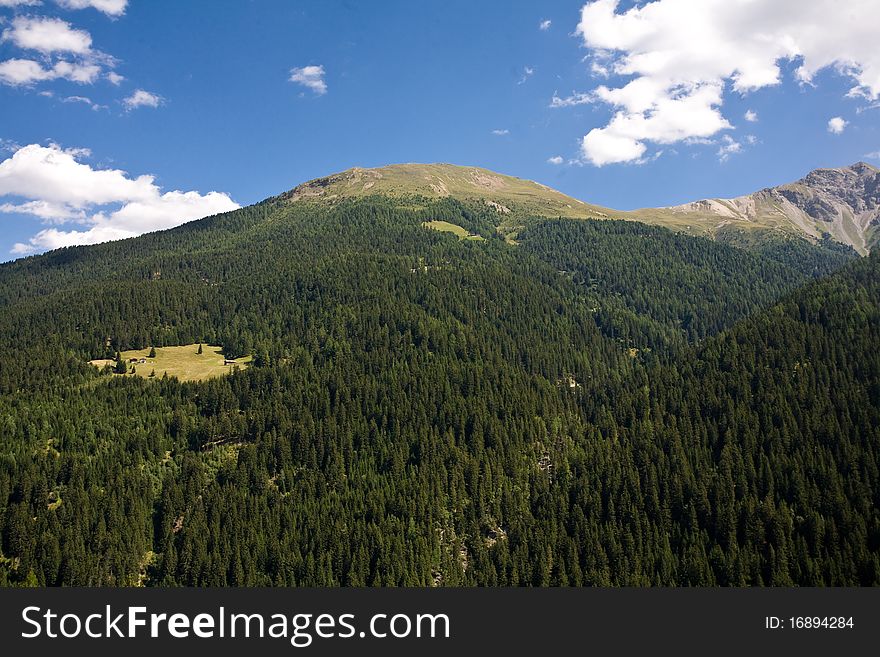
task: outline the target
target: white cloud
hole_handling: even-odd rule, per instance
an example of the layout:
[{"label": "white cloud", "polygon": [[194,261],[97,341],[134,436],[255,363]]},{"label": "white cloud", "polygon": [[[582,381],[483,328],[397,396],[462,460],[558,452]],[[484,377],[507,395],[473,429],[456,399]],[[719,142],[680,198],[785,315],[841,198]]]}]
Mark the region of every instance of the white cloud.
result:
[{"label": "white cloud", "polygon": [[727,161],[731,155],[742,153],[742,144],[738,142],[728,135],[722,135],[722,142],[716,154],[721,162]]},{"label": "white cloud", "polygon": [[106,76],[108,81],[115,86],[120,86],[121,82],[125,80],[125,77],[113,71],[109,71]]},{"label": "white cloud", "polygon": [[40,0],[0,0],[0,7],[32,6],[40,5],[41,4]]},{"label": "white cloud", "polygon": [[544,19],[546,20],[542,20],[539,24],[539,28],[541,31],[545,31],[549,30],[552,24],[552,21],[548,19]]},{"label": "white cloud", "polygon": [[829,133],[835,134],[839,134],[843,133],[845,129],[848,124],[848,122],[841,117],[837,116],[830,119],[827,124],[827,129]]},{"label": "white cloud", "polygon": [[624,162],[638,160],[642,157],[647,149],[644,144],[635,139],[617,134],[612,130],[604,130],[594,129],[582,139],[581,148],[587,159],[597,166],[602,166],[609,163]]},{"label": "white cloud", "polygon": [[156,94],[140,89],[138,89],[122,101],[128,111],[141,107],[147,107],[156,108],[160,106],[164,101],[162,97]]},{"label": "white cloud", "polygon": [[47,201],[31,201],[17,204],[13,203],[6,203],[0,204],[0,213],[10,213],[27,214],[35,216],[47,221],[60,222],[85,219],[86,215],[82,210],[77,211],[66,205]]},{"label": "white cloud", "polygon": [[558,165],[562,164],[564,161],[563,157],[557,155],[557,156],[550,157],[547,161],[549,164]]},{"label": "white cloud", "polygon": [[509,135],[510,130],[506,129],[495,129],[491,131],[491,135],[492,134],[496,136],[502,136]]},{"label": "white cloud", "polygon": [[744,113],[744,119],[748,122],[758,122],[758,116],[756,112],[750,109]]},{"label": "white cloud", "polygon": [[743,94],[781,82],[780,61],[794,61],[798,66],[796,76],[803,83],[811,82],[818,71],[831,66],[852,80],[858,93],[875,100],[880,94],[880,49],[876,48],[876,26],[880,21],[880,5],[874,0],[850,0],[843,10],[837,0],[657,0],[618,13],[619,0],[596,0],[583,6],[577,32],[601,66],[629,79],[619,88],[598,87],[595,95],[616,110],[608,125],[593,129],[582,141],[583,158],[597,165],[642,159],[649,143],[667,144],[693,137],[708,137],[731,126],[721,112],[725,86]]},{"label": "white cloud", "polygon": [[91,109],[97,111],[101,109],[105,108],[105,106],[95,103],[89,98],[82,96],[74,95],[72,96],[68,96],[61,99],[62,103],[79,103],[89,105]]},{"label": "white cloud", "polygon": [[873,159],[880,160],[880,150],[869,153],[867,153],[864,157],[869,159]]},{"label": "white cloud", "polygon": [[43,68],[41,64],[33,60],[15,59],[0,62],[0,81],[9,85],[24,85],[43,80],[52,79],[58,76],[53,76],[52,72]]},{"label": "white cloud", "polygon": [[528,79],[534,75],[535,71],[534,67],[525,66],[523,70],[523,74],[516,84],[520,85],[524,84]]},{"label": "white cloud", "polygon": [[19,254],[77,244],[88,244],[134,236],[147,232],[170,228],[194,219],[232,210],[240,207],[227,194],[216,192],[208,193],[173,191],[163,193],[148,174],[131,179],[125,171],[94,168],[77,160],[89,154],[87,149],[63,149],[55,144],[44,146],[33,144],[19,149],[9,158],[0,163],[0,196],[13,196],[26,201],[0,204],[0,212],[29,214],[54,223],[65,223],[73,220],[84,225],[83,229],[63,230],[59,228],[48,228],[39,232],[26,243],[17,244],[13,252]]},{"label": "white cloud", "polygon": [[152,176],[142,176],[131,180],[123,170],[95,170],[91,166],[76,161],[86,155],[82,150],[76,149],[65,150],[55,144],[44,146],[32,144],[21,148],[9,158],[0,163],[0,196],[14,195],[33,200],[47,201],[77,209],[98,205],[148,199],[155,196],[156,188]]},{"label": "white cloud", "polygon": [[52,68],[44,68],[38,61],[23,59],[10,59],[0,63],[0,83],[15,86],[32,84],[36,82],[59,79],[63,79],[82,84],[91,84],[96,80],[101,71],[100,65],[88,63],[78,63],[58,60]]},{"label": "white cloud", "polygon": [[44,54],[56,52],[64,52],[82,55],[90,53],[92,40],[88,32],[73,28],[69,23],[56,18],[15,16],[12,21],[11,27],[3,31],[2,41],[10,41],[20,48],[39,51]]},{"label": "white cloud", "polygon": [[559,97],[555,92],[551,100],[550,107],[553,108],[558,108],[574,106],[591,103],[594,100],[590,94],[573,92],[572,95],[564,98]]},{"label": "white cloud", "polygon": [[306,87],[311,90],[317,95],[322,95],[326,93],[328,89],[327,85],[324,79],[325,73],[323,65],[311,65],[303,67],[296,67],[291,69],[289,81],[294,82]]},{"label": "white cloud", "polygon": [[68,9],[79,9],[94,8],[109,16],[117,17],[124,14],[128,0],[55,0],[57,4]]},{"label": "white cloud", "polygon": [[0,138],[0,151],[5,152],[13,153],[21,148],[19,144],[12,140],[9,140],[4,138]]},{"label": "white cloud", "polygon": [[593,61],[590,68],[591,73],[594,77],[609,78],[611,73],[607,67],[595,61]]},{"label": "white cloud", "polygon": [[700,137],[689,137],[683,140],[684,144],[689,146],[700,145],[713,145],[717,143],[715,139]]},{"label": "white cloud", "polygon": [[42,56],[40,60],[22,57],[13,58],[0,62],[0,83],[15,86],[25,86],[40,82],[64,79],[81,84],[93,84],[105,68],[115,66],[115,59],[106,54],[92,49],[92,39],[88,32],[74,28],[68,23],[57,18],[17,16],[11,20],[11,26],[3,30],[0,41],[7,42],[21,49],[39,52]]},{"label": "white cloud", "polygon": [[[709,137],[731,125],[715,110],[721,101],[721,85],[705,84],[695,88],[684,88],[673,94],[656,99],[650,111],[618,111],[607,126],[591,130],[582,140],[582,153],[587,160],[597,166],[620,162],[629,162],[642,159],[647,149],[645,142],[649,140],[661,144],[669,144],[693,137]],[[646,95],[642,97],[634,82],[621,89],[608,90],[601,86],[597,91],[599,97],[607,100],[616,96],[631,107],[642,107],[648,102]]]}]

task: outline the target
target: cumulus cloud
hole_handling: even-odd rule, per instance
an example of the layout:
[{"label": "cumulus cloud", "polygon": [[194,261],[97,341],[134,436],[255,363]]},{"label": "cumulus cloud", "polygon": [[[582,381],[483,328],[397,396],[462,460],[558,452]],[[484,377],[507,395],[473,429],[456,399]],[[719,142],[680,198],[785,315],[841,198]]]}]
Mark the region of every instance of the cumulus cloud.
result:
[{"label": "cumulus cloud", "polygon": [[327,93],[328,88],[324,79],[325,73],[323,65],[311,65],[303,67],[296,67],[291,69],[290,74],[289,81],[299,84],[311,90],[317,95],[322,95]]},{"label": "cumulus cloud", "polygon": [[85,212],[81,210],[76,210],[64,204],[41,200],[39,201],[31,201],[23,203],[6,203],[0,204],[0,212],[5,213],[15,213],[32,215],[49,222],[64,222],[74,220],[82,220],[86,218]]},{"label": "cumulus cloud", "polygon": [[50,223],[62,224],[74,221],[81,226],[66,230],[56,227],[47,228],[39,232],[26,243],[17,244],[13,252],[19,254],[77,244],[88,244],[134,236],[147,232],[170,228],[194,219],[232,210],[240,207],[226,193],[212,192],[203,195],[195,191],[162,191],[152,176],[144,175],[132,178],[125,171],[110,169],[97,169],[79,160],[89,155],[88,149],[64,149],[56,144],[43,145],[33,144],[19,149],[10,157],[0,163],[0,197],[12,197],[16,200],[0,204],[0,212],[28,214]]},{"label": "cumulus cloud", "polygon": [[724,129],[732,127],[717,110],[721,102],[721,84],[704,84],[694,88],[687,87],[653,100],[634,82],[623,88],[611,90],[601,86],[596,94],[606,102],[623,103],[642,110],[618,111],[606,127],[593,129],[583,139],[581,145],[583,155],[596,166],[619,162],[629,162],[641,160],[647,151],[646,141],[664,144],[669,144],[693,137],[709,137]]},{"label": "cumulus cloud", "polygon": [[113,71],[109,71],[106,76],[108,81],[115,86],[120,86],[121,82],[125,80],[125,77]]},{"label": "cumulus cloud", "polygon": [[564,161],[563,157],[557,155],[557,156],[550,157],[547,161],[549,164],[558,165],[562,164]]},{"label": "cumulus cloud", "polygon": [[0,82],[8,85],[17,86],[30,85],[37,82],[60,79],[64,79],[81,84],[91,84],[97,79],[101,72],[101,67],[95,64],[87,63],[70,62],[64,60],[56,62],[51,68],[46,68],[37,61],[25,59],[10,59],[0,63]]},{"label": "cumulus cloud", "polygon": [[552,21],[548,19],[544,20],[542,20],[539,24],[539,28],[541,31],[545,31],[549,30],[552,24]]},{"label": "cumulus cloud", "polygon": [[0,0],[0,7],[34,6],[40,5],[42,1],[38,0]]},{"label": "cumulus cloud", "polygon": [[874,0],[850,0],[843,10],[837,0],[657,0],[618,13],[619,0],[595,0],[584,5],[576,32],[600,66],[625,79],[618,88],[598,87],[594,95],[615,110],[607,126],[592,129],[582,140],[582,157],[596,165],[642,160],[649,144],[669,144],[692,137],[708,137],[731,127],[721,111],[726,87],[742,95],[781,82],[780,62],[795,62],[797,80],[810,84],[818,71],[832,66],[853,82],[852,93],[876,100],[880,94],[880,51],[876,47],[876,26],[880,20],[880,5]]},{"label": "cumulus cloud", "polygon": [[843,133],[848,123],[846,120],[841,117],[837,116],[830,119],[827,124],[827,129],[829,133],[835,134],[839,134]]},{"label": "cumulus cloud", "polygon": [[11,27],[4,30],[2,36],[2,41],[10,41],[20,48],[25,49],[36,50],[44,54],[56,52],[64,52],[82,55],[91,52],[92,39],[88,32],[74,28],[67,22],[56,18],[16,16],[12,21]]},{"label": "cumulus cloud", "polygon": [[93,8],[98,10],[109,16],[116,17],[124,15],[128,0],[55,0],[57,4],[68,9],[80,9]]},{"label": "cumulus cloud", "polygon": [[88,154],[80,149],[63,149],[55,143],[47,146],[32,144],[21,148],[9,158],[0,163],[0,196],[14,195],[29,199],[47,201],[79,209],[109,203],[148,199],[156,194],[153,177],[147,175],[132,179],[123,170],[98,170],[78,161]]},{"label": "cumulus cloud", "polygon": [[496,136],[502,136],[509,135],[510,130],[506,129],[493,129],[490,133]]},{"label": "cumulus cloud", "polygon": [[138,89],[122,101],[128,111],[141,107],[158,108],[164,101],[162,97],[156,94],[140,89]]},{"label": "cumulus cloud", "polygon": [[756,112],[750,109],[744,113],[744,119],[748,122],[758,122],[758,116]]},{"label": "cumulus cloud", "polygon": [[62,19],[42,17],[16,16],[0,36],[0,40],[26,51],[36,51],[41,56],[37,59],[26,57],[16,57],[0,62],[0,83],[13,86],[27,86],[40,82],[64,79],[81,84],[91,84],[95,82],[105,67],[114,67],[115,59],[106,54],[92,49],[92,38],[88,32],[74,28]]}]

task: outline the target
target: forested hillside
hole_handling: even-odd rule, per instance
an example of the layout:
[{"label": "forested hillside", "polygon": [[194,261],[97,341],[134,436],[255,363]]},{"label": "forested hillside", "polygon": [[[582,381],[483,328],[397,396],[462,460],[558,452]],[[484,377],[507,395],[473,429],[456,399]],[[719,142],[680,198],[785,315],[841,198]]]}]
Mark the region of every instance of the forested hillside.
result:
[{"label": "forested hillside", "polygon": [[[52,253],[0,266],[0,524],[2,584],[301,585],[680,585],[880,584],[880,354],[880,259],[859,259],[803,243],[760,255],[638,224],[535,219],[511,244],[493,231],[494,209],[469,202],[369,198],[328,205],[279,199],[137,239]],[[85,362],[126,349],[196,343],[221,344],[227,357],[258,354],[253,366],[223,378],[191,383],[103,373]],[[487,239],[469,241],[422,227],[432,220],[446,221]]]},{"label": "forested hillside", "polygon": [[607,333],[636,346],[658,347],[682,340],[695,341],[716,333],[739,319],[767,306],[810,277],[820,277],[837,269],[855,256],[854,252],[812,245],[800,238],[764,244],[762,255],[637,223],[620,221],[560,221],[540,222],[518,235],[525,249],[567,274],[592,294],[597,310],[597,320]]}]

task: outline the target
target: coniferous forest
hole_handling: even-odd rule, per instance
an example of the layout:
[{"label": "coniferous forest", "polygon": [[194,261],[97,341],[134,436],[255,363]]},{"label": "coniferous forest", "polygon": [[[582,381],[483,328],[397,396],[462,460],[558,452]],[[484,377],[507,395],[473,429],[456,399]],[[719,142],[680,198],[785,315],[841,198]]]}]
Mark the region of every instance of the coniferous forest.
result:
[{"label": "coniferous forest", "polygon": [[[880,585],[880,258],[788,237],[746,250],[631,222],[528,218],[515,240],[499,237],[493,208],[454,200],[401,202],[379,196],[324,205],[278,199],[130,240],[61,250],[0,265],[0,585],[314,586]],[[253,364],[220,378],[192,382],[115,374],[87,363],[124,350],[194,344],[220,344],[227,359],[254,354]],[[484,239],[463,239],[422,226],[432,220],[451,222]]]}]

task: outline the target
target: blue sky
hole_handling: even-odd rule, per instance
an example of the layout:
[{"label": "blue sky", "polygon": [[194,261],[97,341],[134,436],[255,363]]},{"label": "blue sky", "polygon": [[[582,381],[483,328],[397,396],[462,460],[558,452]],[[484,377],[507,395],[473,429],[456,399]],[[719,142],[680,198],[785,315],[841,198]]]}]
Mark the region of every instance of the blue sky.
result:
[{"label": "blue sky", "polygon": [[[733,196],[799,178],[815,167],[845,165],[877,156],[880,146],[876,47],[859,26],[880,24],[876,1],[851,2],[854,15],[836,20],[829,10],[834,0],[798,0],[797,7],[816,5],[806,20],[821,21],[831,33],[828,41],[810,42],[808,26],[789,25],[783,15],[723,9],[720,0],[699,0],[718,9],[694,18],[685,0],[634,3],[600,0],[581,29],[583,2],[251,1],[184,2],[153,0],[0,0],[0,223],[0,261],[65,243],[121,236],[174,225],[185,215],[253,203],[304,181],[354,166],[377,166],[398,162],[445,162],[480,166],[545,183],[583,200],[619,209],[675,204],[704,197]],[[750,22],[784,41],[791,35],[798,55],[770,50],[749,36]],[[714,43],[692,44],[687,36],[718,28]],[[689,44],[668,63],[668,43]],[[636,78],[643,82],[637,98],[626,91]],[[697,94],[716,92],[718,99],[703,101]],[[66,74],[59,61],[80,68]],[[83,187],[76,197],[64,195],[78,185]]]}]

